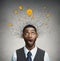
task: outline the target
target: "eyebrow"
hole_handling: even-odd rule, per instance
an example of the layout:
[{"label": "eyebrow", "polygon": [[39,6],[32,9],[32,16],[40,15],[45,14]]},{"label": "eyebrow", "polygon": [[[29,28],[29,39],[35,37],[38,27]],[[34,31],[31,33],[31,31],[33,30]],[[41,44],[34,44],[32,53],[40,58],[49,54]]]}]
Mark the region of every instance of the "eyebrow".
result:
[{"label": "eyebrow", "polygon": [[[33,32],[38,33],[34,30],[31,30],[31,32]],[[24,33],[28,32],[28,30],[26,30],[22,33]]]}]

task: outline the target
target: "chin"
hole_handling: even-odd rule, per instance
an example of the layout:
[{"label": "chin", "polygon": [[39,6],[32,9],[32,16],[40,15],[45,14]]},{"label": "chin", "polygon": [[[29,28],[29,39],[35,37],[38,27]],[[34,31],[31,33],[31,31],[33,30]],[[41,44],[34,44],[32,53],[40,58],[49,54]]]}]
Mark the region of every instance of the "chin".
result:
[{"label": "chin", "polygon": [[32,47],[36,45],[33,44],[28,44],[28,47]]}]

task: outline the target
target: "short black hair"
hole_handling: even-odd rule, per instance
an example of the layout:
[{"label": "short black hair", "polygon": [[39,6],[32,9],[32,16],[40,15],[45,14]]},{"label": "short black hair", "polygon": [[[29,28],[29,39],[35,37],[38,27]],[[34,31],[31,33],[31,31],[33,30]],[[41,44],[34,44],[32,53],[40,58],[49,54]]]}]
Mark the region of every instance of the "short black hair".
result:
[{"label": "short black hair", "polygon": [[23,34],[25,30],[25,29],[29,27],[35,28],[34,29],[36,33],[37,31],[36,27],[30,24],[26,25],[23,29]]}]

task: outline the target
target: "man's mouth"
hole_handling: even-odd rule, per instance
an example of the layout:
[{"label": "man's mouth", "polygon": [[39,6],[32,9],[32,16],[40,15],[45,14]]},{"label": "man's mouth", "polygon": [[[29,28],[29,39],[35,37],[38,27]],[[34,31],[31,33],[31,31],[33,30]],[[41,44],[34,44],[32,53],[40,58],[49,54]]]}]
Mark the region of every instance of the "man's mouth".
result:
[{"label": "man's mouth", "polygon": [[28,40],[29,43],[32,43],[34,41],[32,40]]},{"label": "man's mouth", "polygon": [[34,40],[27,40],[31,42]]}]

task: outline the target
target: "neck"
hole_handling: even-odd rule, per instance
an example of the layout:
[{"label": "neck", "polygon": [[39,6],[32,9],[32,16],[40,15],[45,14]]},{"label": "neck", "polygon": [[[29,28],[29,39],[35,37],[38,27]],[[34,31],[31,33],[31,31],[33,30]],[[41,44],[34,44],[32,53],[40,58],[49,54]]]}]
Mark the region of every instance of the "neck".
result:
[{"label": "neck", "polygon": [[35,46],[36,45],[31,46],[27,46],[26,44],[26,48],[29,50],[32,50]]}]

